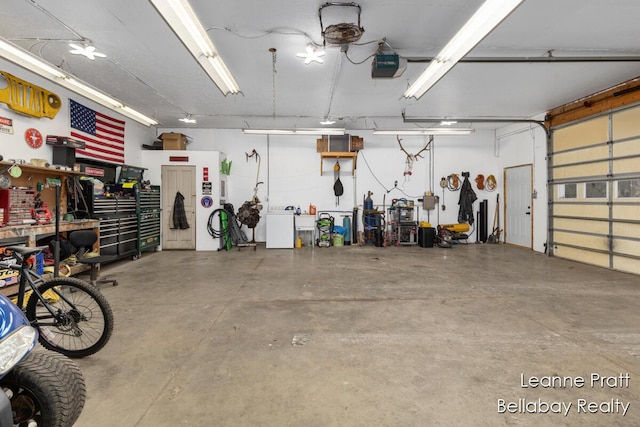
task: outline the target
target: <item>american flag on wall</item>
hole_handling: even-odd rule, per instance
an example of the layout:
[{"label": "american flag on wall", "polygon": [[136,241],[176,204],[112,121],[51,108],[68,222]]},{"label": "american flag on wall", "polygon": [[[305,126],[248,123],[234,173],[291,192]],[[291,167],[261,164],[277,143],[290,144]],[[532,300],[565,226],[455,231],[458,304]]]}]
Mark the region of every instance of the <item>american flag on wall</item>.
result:
[{"label": "american flag on wall", "polygon": [[75,101],[70,99],[70,113],[71,137],[85,142],[85,149],[76,149],[76,154],[82,156],[118,163],[124,163],[124,139],[125,121],[113,118],[84,106]]}]

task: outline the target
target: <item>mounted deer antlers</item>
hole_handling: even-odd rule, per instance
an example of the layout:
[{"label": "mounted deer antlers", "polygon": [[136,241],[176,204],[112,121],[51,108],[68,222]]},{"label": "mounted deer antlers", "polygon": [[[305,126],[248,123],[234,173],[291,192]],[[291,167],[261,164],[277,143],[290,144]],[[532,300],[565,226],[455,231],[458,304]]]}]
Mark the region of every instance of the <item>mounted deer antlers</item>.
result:
[{"label": "mounted deer antlers", "polygon": [[406,162],[406,166],[405,170],[404,175],[412,175],[412,171],[413,163],[419,158],[423,158],[421,153],[429,149],[430,146],[433,141],[433,135],[429,135],[429,140],[425,146],[419,152],[415,154],[411,154],[405,150],[401,143],[402,140],[397,136],[396,137],[401,150],[404,152],[407,157]]},{"label": "mounted deer antlers", "polygon": [[413,155],[407,152],[404,148],[401,143],[402,140],[397,136],[396,137],[401,150],[408,156],[406,157],[411,157],[415,158],[418,157],[422,158],[421,153],[429,149],[430,144],[433,142],[433,135],[429,135],[429,140],[427,143],[424,148],[423,148],[417,153]]}]

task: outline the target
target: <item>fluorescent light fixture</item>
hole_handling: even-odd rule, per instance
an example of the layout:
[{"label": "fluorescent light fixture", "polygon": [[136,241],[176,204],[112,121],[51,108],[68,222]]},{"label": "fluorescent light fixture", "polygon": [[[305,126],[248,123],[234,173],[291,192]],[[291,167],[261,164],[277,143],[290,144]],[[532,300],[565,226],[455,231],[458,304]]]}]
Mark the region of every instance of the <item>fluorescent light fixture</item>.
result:
[{"label": "fluorescent light fixture", "polygon": [[319,128],[317,129],[243,129],[244,134],[279,135],[345,135],[345,129],[341,128]]},{"label": "fluorescent light fixture", "polygon": [[328,119],[324,119],[326,120],[320,122],[321,125],[330,125],[336,123],[334,120],[331,120],[327,118]]},{"label": "fluorescent light fixture", "polygon": [[469,128],[421,128],[423,129],[399,130],[374,130],[372,134],[385,135],[467,135],[473,133],[475,129]]},{"label": "fluorescent light fixture", "polygon": [[66,74],[60,70],[46,63],[29,53],[9,43],[4,40],[0,39],[0,55],[8,60],[51,80],[57,78],[61,78],[66,77]]},{"label": "fluorescent light fixture", "polygon": [[440,125],[445,126],[450,126],[454,124],[457,124],[458,122],[454,120],[444,120],[440,122]]},{"label": "fluorescent light fixture", "polygon": [[63,80],[67,87],[72,86],[74,90],[78,93],[88,97],[92,99],[97,98],[101,101],[100,103],[104,105],[105,101],[108,105],[109,103],[109,108],[120,108],[124,105],[117,100],[93,88],[70,77],[65,77]]},{"label": "fluorescent light fixture", "polygon": [[186,123],[192,124],[197,122],[196,119],[192,119],[190,115],[188,115],[184,118],[179,119],[179,121]]},{"label": "fluorescent light fixture", "polygon": [[67,74],[52,65],[24,50],[0,38],[0,56],[22,67],[78,94],[120,114],[136,121],[146,126],[157,125],[157,121],[148,117],[129,107],[124,106],[123,103],[86,84]]},{"label": "fluorescent light fixture", "polygon": [[70,77],[67,77],[55,80],[55,82],[78,94],[94,101],[114,111],[132,119],[144,125],[148,126],[157,125],[157,121],[145,115],[130,107],[126,106],[118,100],[109,96],[86,84]]},{"label": "fluorescent light fixture", "polygon": [[419,98],[442,78],[451,68],[480,42],[514,10],[521,4],[523,0],[486,0],[485,2],[431,62],[427,68],[422,74],[404,93],[404,97],[408,98],[412,97]]},{"label": "fluorescent light fixture", "polygon": [[167,23],[218,87],[225,97],[228,93],[239,94],[240,88],[221,58],[211,40],[187,0],[150,0]]},{"label": "fluorescent light fixture", "polygon": [[138,121],[142,123],[146,122],[150,125],[154,125],[158,124],[158,122],[151,118],[127,106],[122,105],[121,110],[129,114],[124,114],[126,115],[133,118]]}]

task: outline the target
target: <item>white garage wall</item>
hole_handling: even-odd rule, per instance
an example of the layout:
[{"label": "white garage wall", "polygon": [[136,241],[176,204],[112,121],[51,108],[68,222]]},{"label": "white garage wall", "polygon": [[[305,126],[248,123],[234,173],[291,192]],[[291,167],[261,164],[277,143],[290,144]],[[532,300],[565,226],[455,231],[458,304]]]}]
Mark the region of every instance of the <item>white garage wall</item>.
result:
[{"label": "white garage wall", "polygon": [[[547,147],[547,138],[545,132],[538,124],[516,124],[499,129],[496,133],[495,155],[501,170],[500,177],[504,168],[527,164],[533,164],[533,187],[534,191],[533,210],[534,233],[533,238],[533,250],[540,252],[545,252],[547,237],[548,222],[547,199],[547,165],[546,161]],[[502,183],[498,184],[502,189]]]},{"label": "white garage wall", "polygon": [[[433,160],[433,173],[430,167],[429,151],[414,163],[412,176],[404,176],[406,156],[400,149],[395,136],[374,135],[369,131],[352,132],[364,139],[364,149],[358,156],[355,181],[351,175],[352,160],[340,159],[341,177],[345,194],[340,198],[338,207],[333,191],[334,178],[333,167],[335,160],[325,160],[323,167],[324,173],[320,175],[320,156],[316,150],[316,136],[279,136],[247,135],[238,130],[184,128],[158,129],[158,134],[165,132],[179,132],[188,135],[192,141],[187,146],[187,150],[200,151],[212,150],[227,153],[227,161],[233,161],[228,182],[229,200],[236,209],[252,197],[258,168],[255,158],[246,159],[246,154],[255,149],[261,156],[259,181],[265,182],[258,187],[258,196],[267,209],[292,205],[306,210],[311,202],[317,206],[318,211],[329,211],[336,219],[336,223],[341,224],[340,215],[352,212],[355,203],[359,206],[361,216],[363,199],[368,191],[372,191],[374,204],[382,209],[383,202],[388,208],[393,198],[418,199],[428,190],[441,197],[440,177],[470,171],[472,184],[480,200],[489,199],[488,227],[492,225],[494,206],[492,193],[477,190],[474,179],[479,174],[501,176],[502,171],[494,154],[495,131],[478,131],[468,136],[436,136],[432,146]],[[457,223],[459,192],[445,191],[445,204],[448,209],[428,212],[420,210],[420,220],[434,223]],[[412,154],[419,152],[428,142],[423,136],[405,136],[402,141],[403,147]],[[265,241],[264,220],[256,227],[256,241]],[[399,185],[394,188],[395,180]]]},{"label": "white garage wall", "polygon": [[[496,176],[500,192],[502,187],[501,176],[504,167],[528,163],[535,163],[534,175],[537,197],[534,207],[534,249],[543,252],[546,239],[547,219],[546,196],[546,140],[543,131],[538,127],[509,126],[499,130],[497,143],[494,131],[480,130],[469,136],[436,136],[432,148],[432,163],[427,152],[414,163],[412,176],[404,176],[406,158],[394,136],[373,135],[370,131],[352,132],[365,139],[365,148],[358,157],[355,179],[351,177],[351,160],[341,159],[341,180],[344,186],[344,193],[337,207],[333,189],[333,160],[325,160],[323,167],[324,173],[320,176],[320,157],[316,150],[316,138],[312,136],[271,136],[245,135],[240,130],[183,128],[179,129],[153,129],[121,116],[126,121],[125,152],[126,164],[141,165],[141,145],[152,142],[157,134],[168,131],[181,132],[193,138],[187,150],[224,152],[233,163],[228,183],[229,201],[237,208],[252,197],[258,166],[253,158],[246,161],[245,154],[256,148],[262,159],[259,180],[264,182],[258,189],[258,197],[265,203],[265,208],[292,205],[307,209],[310,203],[315,204],[319,211],[331,211],[340,223],[339,214],[351,212],[356,203],[360,208],[367,191],[372,191],[375,205],[382,209],[383,202],[388,207],[394,198],[418,199],[428,190],[441,197],[440,179],[453,173],[470,172],[472,184],[480,200],[488,199],[488,227],[492,225],[495,199],[494,194],[476,189],[474,178],[479,174]],[[52,158],[52,146],[43,145],[40,149],[31,149],[24,141],[24,132],[33,126],[43,134],[70,135],[68,99],[73,98],[96,110],[109,114],[117,114],[75,94],[13,64],[0,59],[1,69],[58,94],[63,99],[63,106],[55,119],[36,119],[15,113],[0,102],[0,116],[13,119],[14,135],[0,134],[0,153],[6,159]],[[420,210],[420,221],[429,221],[433,224],[457,222],[459,192],[445,191],[444,199],[435,211],[427,212]],[[421,136],[405,136],[401,142],[408,152],[415,154],[425,146],[427,139]],[[256,240],[265,241],[264,220],[256,228]],[[477,213],[477,201],[474,207]]]}]

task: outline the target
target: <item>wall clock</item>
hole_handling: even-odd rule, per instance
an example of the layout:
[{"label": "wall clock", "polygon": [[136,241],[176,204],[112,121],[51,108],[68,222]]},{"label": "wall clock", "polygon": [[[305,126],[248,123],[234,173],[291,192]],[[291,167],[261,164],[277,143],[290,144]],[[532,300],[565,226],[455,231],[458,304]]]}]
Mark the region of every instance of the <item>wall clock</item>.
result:
[{"label": "wall clock", "polygon": [[25,140],[27,144],[31,147],[36,149],[41,147],[43,143],[43,138],[41,133],[37,129],[33,128],[29,128],[25,133]]}]

